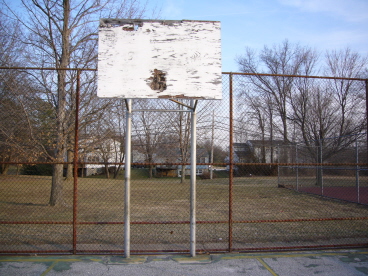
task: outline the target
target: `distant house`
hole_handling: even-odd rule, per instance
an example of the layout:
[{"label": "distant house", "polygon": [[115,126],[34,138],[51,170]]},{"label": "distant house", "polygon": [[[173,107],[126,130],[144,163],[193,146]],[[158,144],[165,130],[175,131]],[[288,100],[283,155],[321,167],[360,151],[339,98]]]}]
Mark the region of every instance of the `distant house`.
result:
[{"label": "distant house", "polygon": [[244,143],[233,143],[234,151],[234,157],[236,162],[243,163],[285,163],[292,162],[294,148],[293,150],[291,143],[285,142],[282,140],[249,140]]},{"label": "distant house", "polygon": [[[171,151],[170,152],[166,151],[162,151],[154,156],[154,163],[168,163],[168,165],[157,165],[156,168],[156,176],[160,177],[164,176],[169,177],[181,177],[183,169],[181,165],[169,165],[171,163],[181,163],[179,148]],[[210,154],[206,150],[202,149],[197,149],[197,154],[196,163],[209,163]],[[196,165],[196,175],[202,175],[210,171],[210,165]],[[190,165],[185,165],[185,175],[190,175],[191,167]],[[186,163],[190,162],[188,160]]]},{"label": "distant house", "polygon": [[[90,139],[83,141],[84,148],[81,153],[82,162],[87,163],[83,167],[83,175],[86,176],[103,173],[107,169],[105,164],[110,163],[120,163],[125,161],[124,152],[122,143],[117,140],[112,138],[102,140],[94,141]],[[87,164],[90,162],[96,164]]]},{"label": "distant house", "polygon": [[[140,151],[136,149],[132,149],[132,163],[146,163],[146,155]],[[141,167],[141,165],[138,166]]]},{"label": "distant house", "polygon": [[[81,145],[83,145],[80,151],[80,161],[85,164],[79,170],[81,171],[81,175],[86,176],[104,173],[106,169],[116,166],[113,164],[108,166],[108,163],[125,163],[124,146],[118,139],[109,138],[107,139],[89,139],[82,139]],[[168,165],[157,165],[155,169],[155,176],[176,177],[180,177],[182,172],[181,165],[169,165],[171,163],[181,163],[180,153],[179,149],[163,149],[153,155],[153,163],[167,163]],[[132,163],[147,163],[146,155],[139,150],[135,149],[132,149]],[[197,149],[197,163],[209,163],[209,153],[203,149]],[[197,165],[196,170],[197,175],[201,175],[209,171],[211,165]],[[190,165],[185,166],[185,174],[190,176]],[[188,159],[185,163],[189,163]]]}]

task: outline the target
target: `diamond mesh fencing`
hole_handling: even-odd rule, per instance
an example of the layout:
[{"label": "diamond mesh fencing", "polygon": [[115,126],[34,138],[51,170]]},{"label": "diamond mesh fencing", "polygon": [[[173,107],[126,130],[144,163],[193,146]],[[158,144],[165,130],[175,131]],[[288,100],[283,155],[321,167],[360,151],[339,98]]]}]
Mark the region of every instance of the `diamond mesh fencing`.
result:
[{"label": "diamond mesh fencing", "polygon": [[[368,204],[367,175],[367,148],[366,133],[362,133],[354,135],[343,137],[326,138],[326,139],[315,141],[319,146],[308,147],[305,143],[296,144],[294,148],[294,154],[297,161],[304,165],[279,166],[279,175],[278,184],[286,187],[294,189],[301,192],[311,193],[333,198],[364,204]],[[331,149],[330,147],[338,143],[338,140],[345,140],[340,149]],[[318,165],[313,162],[312,154],[319,158]]]},{"label": "diamond mesh fencing", "polygon": [[[1,163],[0,195],[1,229],[1,251],[8,252],[70,252],[73,247],[72,225],[73,211],[73,180],[70,179],[52,183],[52,174],[63,173],[63,167],[68,167],[64,158],[66,151],[66,138],[72,139],[74,126],[72,109],[75,102],[69,94],[65,96],[65,112],[58,112],[53,104],[55,100],[56,81],[58,77],[58,72],[51,70],[42,71],[38,70],[33,71],[8,69],[0,71],[1,95],[0,106],[0,137]],[[71,82],[64,87],[71,93],[74,88]],[[65,124],[61,125],[55,117],[62,116]],[[62,74],[72,75],[73,72],[62,71]],[[44,80],[44,85],[40,85],[40,80]],[[55,198],[61,199],[55,204]],[[67,146],[70,151],[71,144]]]},{"label": "diamond mesh fencing", "polygon": [[[133,100],[132,110],[130,197],[130,236],[125,233],[126,203],[125,147],[126,141],[126,101],[122,99],[101,99],[96,96],[96,69],[68,70],[1,68],[0,73],[0,149],[1,153],[0,198],[0,253],[124,253],[129,238],[131,253],[166,252],[189,252],[191,247],[191,170],[196,173],[196,221],[195,226],[196,252],[250,251],[363,246],[368,242],[367,147],[365,93],[365,82],[360,80],[223,73],[223,99],[215,101],[199,100],[196,107],[197,118],[196,167],[191,168],[191,123],[190,100]],[[347,197],[352,190],[352,198]]]},{"label": "diamond mesh fencing", "polygon": [[[360,187],[366,185],[365,173],[367,165],[365,95],[364,82],[353,80],[325,78],[300,78],[287,76],[253,75],[234,75],[235,98],[239,103],[234,113],[235,126],[234,157],[234,210],[233,245],[234,250],[252,250],[323,247],[354,244],[367,244],[367,207],[337,199],[346,199],[342,194],[346,195],[345,187],[357,191],[356,178],[360,180]],[[319,196],[330,193],[329,188],[339,191],[340,196],[330,194],[335,200]],[[367,197],[360,188],[360,203],[364,203]],[[354,149],[357,143],[361,149]],[[359,154],[359,159],[354,157]]]}]

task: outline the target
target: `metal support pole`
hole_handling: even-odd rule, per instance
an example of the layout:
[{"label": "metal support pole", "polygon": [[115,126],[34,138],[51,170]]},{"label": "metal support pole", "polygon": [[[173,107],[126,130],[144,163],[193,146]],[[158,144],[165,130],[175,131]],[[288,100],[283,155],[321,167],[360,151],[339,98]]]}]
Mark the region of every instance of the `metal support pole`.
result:
[{"label": "metal support pole", "polygon": [[196,257],[196,124],[197,116],[195,108],[196,104],[194,100],[191,100],[191,105],[192,109],[191,116],[191,166],[190,189],[190,253],[192,257]]},{"label": "metal support pole", "polygon": [[75,125],[74,146],[73,169],[73,182],[74,180],[73,187],[73,254],[75,255],[77,252],[77,214],[78,192],[78,162],[79,156],[78,158],[79,132],[79,120],[80,98],[80,70],[78,70],[77,73],[77,77],[76,98],[75,121]]},{"label": "metal support pole", "polygon": [[234,166],[234,162],[233,135],[233,115],[234,117],[233,110],[233,75],[234,74],[230,73],[229,78],[229,141],[229,196],[229,205],[228,210],[229,208],[228,218],[229,222],[228,227],[228,234],[229,238],[228,243],[228,251],[230,252],[232,251],[233,239],[233,182]]},{"label": "metal support pole", "polygon": [[124,249],[125,257],[128,258],[130,257],[130,191],[131,169],[131,143],[132,121],[132,100],[127,98],[126,103],[126,129],[125,152],[125,190],[124,213]]}]

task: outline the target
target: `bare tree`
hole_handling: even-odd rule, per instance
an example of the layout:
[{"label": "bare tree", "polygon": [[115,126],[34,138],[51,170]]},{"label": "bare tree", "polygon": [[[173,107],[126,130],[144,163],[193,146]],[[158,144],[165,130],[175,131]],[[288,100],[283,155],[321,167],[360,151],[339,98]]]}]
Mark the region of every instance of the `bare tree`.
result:
[{"label": "bare tree", "polygon": [[[43,138],[47,131],[43,122],[50,122],[44,116],[50,108],[39,96],[36,92],[38,88],[31,80],[27,74],[19,70],[9,69],[4,69],[0,71],[0,141],[1,161],[35,161],[41,156],[45,157],[47,146],[47,140]],[[12,20],[1,12],[0,13],[0,65],[4,67],[21,66],[23,63],[22,56],[16,54],[22,50],[20,41],[21,33],[19,22]],[[9,168],[9,164],[3,164],[0,169],[2,174],[7,174]]]},{"label": "bare tree", "polygon": [[[336,154],[354,142],[357,137],[353,135],[366,129],[364,98],[364,82],[343,78],[358,78],[364,75],[367,65],[367,59],[347,48],[343,50],[327,52],[324,70],[325,75],[336,77],[336,79],[320,80],[305,78],[297,78],[285,76],[267,76],[255,75],[250,77],[250,82],[244,89],[240,96],[243,97],[242,103],[246,103],[244,109],[247,116],[254,125],[261,139],[265,140],[265,122],[269,119],[270,140],[272,141],[274,128],[282,135],[284,142],[295,141],[303,141],[307,151],[314,162],[320,163]],[[292,45],[285,40],[281,45],[271,48],[265,47],[258,56],[254,51],[247,49],[246,54],[238,59],[241,70],[248,73],[260,73],[262,69],[266,69],[265,73],[284,75],[316,75],[319,55],[309,48],[296,45]],[[321,183],[322,171],[317,169],[317,184]],[[272,119],[274,112],[281,121],[280,125]],[[291,125],[294,129],[293,134],[288,133]],[[339,137],[335,139],[325,139],[330,137]]]},{"label": "bare tree", "polygon": [[[311,143],[311,155],[315,156],[315,160],[321,160],[322,156],[318,159],[315,155],[315,151],[312,147],[324,147],[323,159],[327,159],[337,153],[349,144],[355,142],[353,134],[357,134],[366,128],[365,111],[365,107],[363,99],[364,95],[364,82],[347,79],[337,79],[318,81],[311,79],[298,79],[296,82],[296,88],[290,100],[292,108],[290,115],[290,119],[297,124],[300,133],[307,146]],[[325,70],[327,75],[342,78],[355,78],[361,75],[367,63],[367,59],[360,56],[356,53],[352,53],[349,49],[337,52],[328,52],[326,56],[327,66]],[[330,137],[340,137],[339,139],[333,140],[323,140]],[[319,141],[324,141],[322,145]]]},{"label": "bare tree", "polygon": [[[180,154],[180,161],[184,163],[188,162],[189,155],[190,123],[190,113],[186,113],[180,112],[178,115],[178,121],[176,122],[176,126],[178,133],[179,146]],[[184,183],[185,179],[186,171],[186,165],[182,165],[181,168],[181,183]],[[179,109],[181,110],[184,108],[180,104]]]},{"label": "bare tree", "polygon": [[[99,162],[103,162],[105,165],[105,174],[108,179],[110,176],[110,171],[114,172],[112,177],[117,178],[122,168],[122,164],[125,159],[125,150],[124,146],[125,142],[125,104],[123,99],[100,99],[97,103],[97,105],[84,105],[85,113],[89,116],[83,116],[81,122],[81,126],[79,146],[81,149],[80,159],[84,161]],[[118,163],[111,166],[109,169],[109,163]],[[97,113],[93,111],[97,109]]]},{"label": "bare tree", "polygon": [[[153,170],[154,166],[152,164],[154,161],[154,157],[157,152],[161,150],[161,143],[164,136],[168,127],[167,121],[165,120],[166,114],[162,112],[160,113],[152,111],[141,111],[136,114],[133,118],[133,126],[135,127],[136,135],[136,141],[140,142],[136,146],[145,156],[145,162],[150,163],[149,168],[149,177],[152,178],[153,176]],[[157,100],[141,100],[134,102],[138,109],[146,110],[150,110],[154,109],[158,104]]]},{"label": "bare tree", "polygon": [[[272,47],[265,46],[259,54],[249,48],[246,49],[246,53],[242,56],[238,57],[237,61],[239,65],[240,71],[248,73],[258,73],[262,72],[271,74],[288,75],[294,75],[303,74],[308,75],[312,73],[318,56],[313,50],[307,47],[302,47],[297,44],[291,44],[287,39],[279,45],[275,45]],[[268,112],[271,117],[275,111],[281,122],[281,126],[277,129],[286,143],[290,140],[288,128],[289,124],[288,119],[288,104],[294,85],[294,78],[285,76],[268,76],[254,75],[250,77],[250,81],[255,90],[265,102],[272,103],[273,106],[268,108]]]},{"label": "bare tree", "polygon": [[[72,119],[71,112],[67,112],[67,105],[71,84],[66,71],[62,69],[74,66],[87,67],[96,64],[97,34],[97,20],[101,17],[124,17],[129,18],[142,16],[145,10],[136,0],[126,1],[122,4],[113,0],[84,0],[73,2],[69,0],[57,1],[47,0],[43,1],[37,0],[21,0],[23,11],[26,16],[18,16],[15,11],[10,8],[7,1],[2,0],[3,5],[10,10],[11,15],[21,23],[27,33],[24,37],[25,52],[30,64],[38,66],[47,66],[59,68],[55,84],[56,89],[51,90],[50,98],[54,104],[56,121],[56,134],[53,160],[58,164],[54,166],[50,199],[49,205],[63,204],[63,163],[67,148],[69,123]],[[41,83],[44,76],[37,76]]]},{"label": "bare tree", "polygon": [[[307,151],[315,162],[320,163],[342,151],[351,144],[355,142],[357,136],[354,135],[366,129],[365,111],[364,100],[364,91],[363,82],[349,79],[340,79],[324,80],[323,82],[312,79],[298,79],[293,97],[290,98],[292,109],[292,113],[290,113],[290,118],[298,127],[299,132],[304,142]],[[362,57],[356,53],[353,53],[348,49],[341,51],[328,52],[326,56],[326,65],[325,72],[327,75],[341,78],[355,78],[361,75],[367,63],[367,59]],[[317,185],[321,185],[322,179],[322,173],[321,169],[317,169]],[[336,139],[326,139],[326,138],[336,137]]]}]

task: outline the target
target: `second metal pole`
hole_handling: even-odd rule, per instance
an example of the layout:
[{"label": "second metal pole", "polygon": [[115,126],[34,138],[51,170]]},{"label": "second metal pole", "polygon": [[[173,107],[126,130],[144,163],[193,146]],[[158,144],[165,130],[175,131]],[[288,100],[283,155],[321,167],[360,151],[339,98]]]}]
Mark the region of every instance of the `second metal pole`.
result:
[{"label": "second metal pole", "polygon": [[131,141],[132,123],[131,125],[132,119],[132,100],[127,98],[126,103],[126,132],[125,137],[126,135],[125,146],[125,190],[124,213],[124,249],[125,257],[128,258],[130,257],[130,191],[131,169]]},{"label": "second metal pole", "polygon": [[196,113],[194,100],[191,100],[191,105],[192,109],[191,116],[191,161],[190,190],[190,253],[192,257],[196,257],[196,117]]}]

